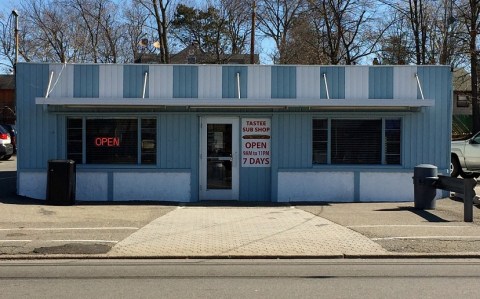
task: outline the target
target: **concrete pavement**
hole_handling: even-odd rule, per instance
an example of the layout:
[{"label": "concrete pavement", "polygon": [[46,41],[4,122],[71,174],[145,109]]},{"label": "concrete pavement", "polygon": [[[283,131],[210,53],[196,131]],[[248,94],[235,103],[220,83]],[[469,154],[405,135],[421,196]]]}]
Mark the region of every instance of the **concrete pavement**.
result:
[{"label": "concrete pavement", "polygon": [[153,221],[114,246],[107,256],[123,257],[127,256],[198,257],[307,257],[320,256],[325,257],[351,255],[382,255],[388,253],[381,246],[368,238],[352,230],[294,207],[257,207],[247,208],[241,207],[229,208],[207,207],[187,207],[177,209]]},{"label": "concrete pavement", "polygon": [[[400,203],[334,203],[310,205],[252,205],[228,203],[182,205],[159,203],[92,203],[80,202],[73,206],[48,206],[43,202],[13,195],[6,183],[14,178],[12,169],[0,172],[0,259],[23,258],[132,258],[136,257],[179,258],[282,258],[301,257],[324,258],[411,257],[471,257],[480,258],[480,205],[476,204],[474,208],[474,223],[463,223],[463,202],[449,198],[438,200],[436,210],[415,210],[412,202]],[[1,167],[13,161],[2,162]]]},{"label": "concrete pavement", "polygon": [[79,203],[73,206],[49,206],[41,202],[22,202],[22,198],[0,202],[0,258],[132,258],[136,257],[179,258],[235,258],[288,258],[309,257],[314,258],[421,257],[480,257],[480,209],[475,207],[475,220],[472,224],[463,222],[463,203],[450,199],[438,200],[436,209],[428,211],[415,210],[412,203],[357,203],[285,206],[172,206],[145,204],[116,205]]}]

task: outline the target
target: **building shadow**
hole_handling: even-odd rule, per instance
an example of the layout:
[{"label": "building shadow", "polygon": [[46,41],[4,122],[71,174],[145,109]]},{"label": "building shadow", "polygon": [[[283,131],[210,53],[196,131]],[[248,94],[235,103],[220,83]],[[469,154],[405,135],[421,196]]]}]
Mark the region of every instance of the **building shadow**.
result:
[{"label": "building shadow", "polygon": [[404,211],[408,211],[417,215],[423,218],[429,222],[451,222],[438,216],[426,210],[417,209],[413,207],[396,207],[398,208],[383,209],[379,209],[374,211],[397,212]]}]

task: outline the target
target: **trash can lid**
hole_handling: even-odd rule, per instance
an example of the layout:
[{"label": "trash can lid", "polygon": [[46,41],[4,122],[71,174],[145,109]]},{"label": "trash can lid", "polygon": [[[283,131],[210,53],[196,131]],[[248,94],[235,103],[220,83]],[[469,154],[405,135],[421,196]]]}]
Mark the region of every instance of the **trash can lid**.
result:
[{"label": "trash can lid", "polygon": [[75,163],[75,161],[70,159],[52,159],[48,160],[48,163],[60,163],[71,164]]},{"label": "trash can lid", "polygon": [[437,168],[437,166],[430,164],[421,164],[414,167],[417,168],[422,168],[433,169]]}]

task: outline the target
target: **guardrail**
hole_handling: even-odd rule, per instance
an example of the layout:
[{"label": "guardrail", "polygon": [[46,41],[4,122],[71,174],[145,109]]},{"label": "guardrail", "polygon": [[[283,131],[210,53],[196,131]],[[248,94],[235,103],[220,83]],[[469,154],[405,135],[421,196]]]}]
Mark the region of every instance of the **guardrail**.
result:
[{"label": "guardrail", "polygon": [[437,166],[426,164],[415,166],[413,179],[414,181],[414,204],[416,209],[435,209],[435,202],[436,190],[440,189],[457,193],[463,195],[464,201],[464,222],[473,222],[473,201],[476,194],[474,189],[477,183],[476,179],[466,179],[454,178],[449,176],[437,175]]}]

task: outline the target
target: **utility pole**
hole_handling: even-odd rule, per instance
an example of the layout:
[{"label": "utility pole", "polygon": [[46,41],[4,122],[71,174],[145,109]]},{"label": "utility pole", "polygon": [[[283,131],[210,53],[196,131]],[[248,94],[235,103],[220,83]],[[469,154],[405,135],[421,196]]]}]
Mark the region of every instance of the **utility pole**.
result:
[{"label": "utility pole", "polygon": [[251,27],[251,36],[250,55],[250,64],[255,64],[255,56],[254,52],[255,44],[255,29],[256,9],[256,1],[254,0],[252,0],[252,8]]},{"label": "utility pole", "polygon": [[15,41],[15,54],[13,70],[14,70],[14,74],[16,74],[16,68],[18,60],[18,56],[19,40],[18,18],[18,13],[15,9],[14,11],[13,9],[12,14],[15,18],[15,27],[14,31]]}]

